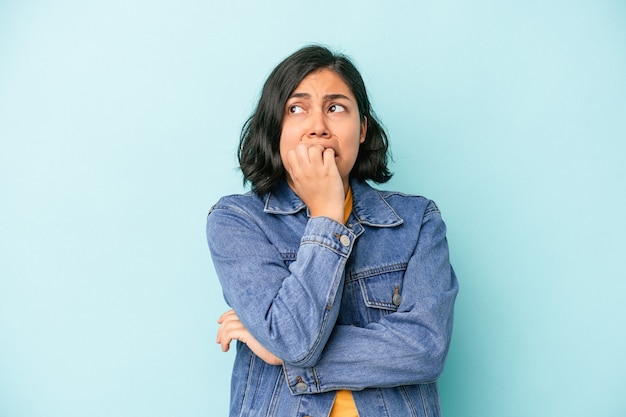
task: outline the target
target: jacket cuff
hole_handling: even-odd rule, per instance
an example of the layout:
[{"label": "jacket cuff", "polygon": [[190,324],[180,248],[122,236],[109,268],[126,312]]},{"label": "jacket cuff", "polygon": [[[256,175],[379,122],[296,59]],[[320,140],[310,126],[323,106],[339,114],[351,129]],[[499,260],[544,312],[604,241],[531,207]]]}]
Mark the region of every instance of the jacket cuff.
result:
[{"label": "jacket cuff", "polygon": [[292,395],[312,394],[321,392],[320,385],[314,370],[314,368],[302,368],[289,365],[284,363],[283,365],[283,369],[288,385],[290,391]]},{"label": "jacket cuff", "polygon": [[355,234],[343,225],[330,218],[324,217],[315,217],[309,219],[303,235],[301,239],[301,245],[308,244],[318,244],[326,247],[332,250],[341,256],[348,257],[351,251],[353,244],[356,239]]}]

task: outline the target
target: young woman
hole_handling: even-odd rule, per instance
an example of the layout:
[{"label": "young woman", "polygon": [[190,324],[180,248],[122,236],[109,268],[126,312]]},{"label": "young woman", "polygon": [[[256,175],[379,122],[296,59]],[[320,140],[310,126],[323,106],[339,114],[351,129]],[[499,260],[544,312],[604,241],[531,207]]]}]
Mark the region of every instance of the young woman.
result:
[{"label": "young woman", "polygon": [[217,341],[225,352],[233,340],[237,340],[237,352],[231,382],[231,416],[330,417],[349,416],[372,417],[437,416],[441,415],[436,382],[443,369],[452,331],[453,306],[459,286],[449,262],[446,229],[437,206],[427,198],[373,189],[366,181],[381,183],[389,181],[387,136],[372,111],[362,77],[349,59],[319,46],[308,46],[292,54],[277,66],[266,81],[256,109],[243,128],[239,148],[239,161],[245,182],[251,183],[251,193],[223,197],[210,211],[207,223],[207,237],[214,265],[230,310],[220,317]]}]

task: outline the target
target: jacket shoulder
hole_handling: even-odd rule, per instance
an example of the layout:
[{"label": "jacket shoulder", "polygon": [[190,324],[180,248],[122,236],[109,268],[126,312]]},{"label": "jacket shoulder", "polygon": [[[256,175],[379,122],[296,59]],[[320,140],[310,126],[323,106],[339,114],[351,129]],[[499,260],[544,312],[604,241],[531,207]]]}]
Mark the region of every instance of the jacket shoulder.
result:
[{"label": "jacket shoulder", "polygon": [[393,208],[398,210],[407,209],[414,211],[422,212],[424,217],[431,214],[440,213],[440,211],[436,203],[432,200],[422,195],[405,193],[400,191],[380,190],[376,190],[384,201],[385,201]]},{"label": "jacket shoulder", "polygon": [[262,208],[265,202],[257,195],[252,191],[242,194],[232,194],[221,197],[209,210],[209,215],[215,211],[221,209],[245,212],[249,212],[258,208]]}]

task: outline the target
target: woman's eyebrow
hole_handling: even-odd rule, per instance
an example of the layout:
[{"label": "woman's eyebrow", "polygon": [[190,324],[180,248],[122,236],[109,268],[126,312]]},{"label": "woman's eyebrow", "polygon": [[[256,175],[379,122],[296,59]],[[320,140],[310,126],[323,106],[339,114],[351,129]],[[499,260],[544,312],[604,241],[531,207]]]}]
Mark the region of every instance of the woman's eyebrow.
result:
[{"label": "woman's eyebrow", "polygon": [[323,97],[324,101],[330,101],[340,99],[344,99],[350,101],[350,98],[347,96],[343,94],[335,93],[337,94],[330,94],[326,95]]},{"label": "woman's eyebrow", "polygon": [[[349,97],[343,94],[337,93],[333,93],[335,94],[328,94],[324,96],[323,95],[323,100],[326,101],[330,101],[340,99],[344,99],[350,101]],[[299,98],[310,99],[311,97],[312,96],[308,93],[302,92],[295,92],[288,98]]]},{"label": "woman's eyebrow", "polygon": [[295,92],[288,97],[290,98],[304,98],[309,99],[311,98],[310,94],[306,93],[299,93]]}]

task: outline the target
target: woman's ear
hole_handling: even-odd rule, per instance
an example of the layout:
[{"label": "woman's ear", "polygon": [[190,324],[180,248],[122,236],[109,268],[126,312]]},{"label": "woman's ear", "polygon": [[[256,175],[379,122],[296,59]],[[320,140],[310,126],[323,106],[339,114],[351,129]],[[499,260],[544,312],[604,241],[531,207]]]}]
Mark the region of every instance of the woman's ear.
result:
[{"label": "woman's ear", "polygon": [[362,143],[365,141],[367,130],[367,117],[363,117],[363,119],[361,123],[360,134],[360,143]]}]

